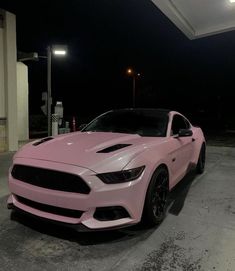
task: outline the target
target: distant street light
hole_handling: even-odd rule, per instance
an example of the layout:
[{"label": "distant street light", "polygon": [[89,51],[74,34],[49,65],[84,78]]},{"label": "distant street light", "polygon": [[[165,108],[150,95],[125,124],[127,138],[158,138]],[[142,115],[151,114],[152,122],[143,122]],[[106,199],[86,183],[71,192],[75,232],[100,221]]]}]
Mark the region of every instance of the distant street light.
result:
[{"label": "distant street light", "polygon": [[134,109],[136,105],[136,78],[141,76],[141,74],[139,73],[135,73],[137,72],[132,69],[133,68],[128,68],[127,71],[128,76],[131,76],[133,80],[132,93],[132,104]]},{"label": "distant street light", "polygon": [[67,53],[67,46],[61,45],[54,45],[52,46],[48,46],[47,49],[47,108],[48,126],[48,136],[52,135],[51,134],[51,107],[52,103],[51,90],[51,76],[52,58],[52,54],[59,57],[60,56],[65,56]]},{"label": "distant street light", "polygon": [[129,68],[127,71],[127,72],[130,76],[133,72],[133,70]]}]

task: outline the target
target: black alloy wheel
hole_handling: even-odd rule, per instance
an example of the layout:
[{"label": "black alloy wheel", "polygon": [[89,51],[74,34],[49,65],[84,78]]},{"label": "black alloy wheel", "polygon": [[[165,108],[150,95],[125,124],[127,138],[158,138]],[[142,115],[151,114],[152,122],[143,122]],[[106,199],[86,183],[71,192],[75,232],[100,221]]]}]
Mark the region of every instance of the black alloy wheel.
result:
[{"label": "black alloy wheel", "polygon": [[196,170],[198,174],[202,174],[204,172],[205,168],[206,153],[206,149],[205,144],[204,142],[201,148],[197,164]]},{"label": "black alloy wheel", "polygon": [[166,168],[165,167],[161,167],[157,169],[153,175],[148,188],[146,196],[144,211],[143,215],[144,217],[144,221],[148,223],[146,224],[152,225],[156,225],[160,223],[164,218],[166,213],[167,201],[169,190],[169,181],[168,172]]}]

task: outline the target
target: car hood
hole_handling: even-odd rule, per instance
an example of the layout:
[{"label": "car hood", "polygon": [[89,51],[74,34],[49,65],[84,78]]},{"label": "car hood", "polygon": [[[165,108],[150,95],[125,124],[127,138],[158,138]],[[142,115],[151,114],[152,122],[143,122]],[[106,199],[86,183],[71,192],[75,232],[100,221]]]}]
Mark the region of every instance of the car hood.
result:
[{"label": "car hood", "polygon": [[[15,158],[27,158],[40,160],[44,160],[74,165],[86,168],[98,173],[103,172],[117,171],[123,168],[136,156],[147,148],[149,143],[154,140],[157,144],[161,142],[162,138],[156,138],[142,137],[136,134],[111,133],[99,132],[77,132],[58,136],[53,139],[37,145],[35,142],[31,142],[23,147],[16,153]],[[122,148],[105,152],[101,152],[105,149],[119,144],[128,144]]]}]

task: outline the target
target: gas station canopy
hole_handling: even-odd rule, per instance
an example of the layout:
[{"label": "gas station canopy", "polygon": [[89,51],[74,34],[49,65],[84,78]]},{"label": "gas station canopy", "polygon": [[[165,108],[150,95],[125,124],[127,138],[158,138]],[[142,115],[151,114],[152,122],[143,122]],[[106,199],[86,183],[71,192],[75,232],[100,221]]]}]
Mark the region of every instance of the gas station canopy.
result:
[{"label": "gas station canopy", "polygon": [[235,0],[151,0],[173,23],[190,39],[194,39],[203,37],[224,32],[228,31],[235,30]]}]

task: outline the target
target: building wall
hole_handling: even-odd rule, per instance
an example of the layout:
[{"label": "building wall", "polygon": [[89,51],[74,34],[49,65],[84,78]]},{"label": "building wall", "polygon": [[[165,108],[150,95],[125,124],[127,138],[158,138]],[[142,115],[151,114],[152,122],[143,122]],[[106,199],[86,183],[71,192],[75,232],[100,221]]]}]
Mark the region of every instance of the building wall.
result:
[{"label": "building wall", "polygon": [[27,141],[29,138],[29,130],[28,109],[28,67],[24,64],[22,62],[18,62],[17,65],[17,106],[18,126],[18,140],[21,141]]}]

